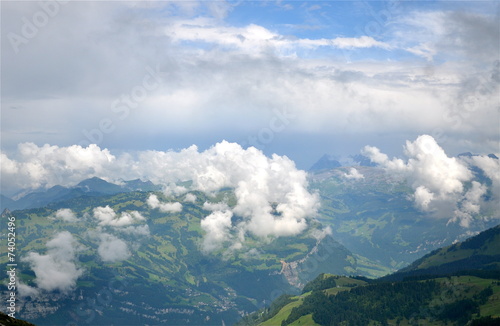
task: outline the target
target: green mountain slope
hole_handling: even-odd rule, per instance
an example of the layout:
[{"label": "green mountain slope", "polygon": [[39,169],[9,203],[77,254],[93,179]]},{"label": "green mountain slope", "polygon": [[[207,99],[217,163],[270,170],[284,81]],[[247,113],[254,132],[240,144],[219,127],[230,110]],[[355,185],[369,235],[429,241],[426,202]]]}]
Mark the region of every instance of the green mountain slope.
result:
[{"label": "green mountain slope", "polygon": [[[151,208],[146,204],[151,192],[132,192],[103,196],[80,197],[52,204],[46,207],[12,212],[16,222],[16,262],[18,266],[18,277],[25,292],[32,292],[30,296],[22,297],[18,295],[18,316],[40,325],[64,325],[68,323],[101,325],[118,324],[124,325],[161,324],[195,325],[232,324],[244,314],[257,310],[283,293],[298,293],[300,288],[319,273],[329,270],[339,274],[357,273],[356,260],[350,252],[328,235],[320,231],[321,225],[311,220],[308,229],[298,236],[263,240],[248,235],[242,249],[220,248],[209,254],[203,251],[204,232],[200,226],[201,220],[211,213],[204,206],[205,202],[234,204],[232,190],[225,190],[212,197],[200,192],[189,193],[197,198],[187,200],[187,195],[167,198],[161,193],[155,193],[162,202],[182,202],[182,210],[166,212]],[[6,252],[6,234],[2,233],[2,252]],[[1,255],[0,264],[7,264],[7,255]],[[68,277],[68,288],[58,287]],[[2,216],[2,228],[6,230],[6,216]],[[67,212],[69,207],[75,216]],[[59,279],[53,283],[52,276]],[[113,214],[113,220],[107,219]],[[76,275],[73,279],[70,272]]]},{"label": "green mountain slope", "polygon": [[[408,268],[390,277],[372,281],[346,278],[322,274],[303,288],[311,291],[300,296],[290,297],[288,302],[277,308],[271,316],[268,312],[274,307],[245,317],[239,324],[244,325],[301,325],[305,322],[309,325],[496,325],[500,323],[500,260],[498,256],[500,240],[499,225],[465,241],[436,251],[417,261]],[[409,273],[413,271],[434,272],[430,267],[441,268],[441,272],[449,275],[437,276]],[[446,267],[453,263],[462,267],[452,270]],[[420,276],[397,281],[403,276],[416,276]],[[477,257],[489,257],[489,259],[477,259]],[[478,261],[486,262],[478,265]]]}]

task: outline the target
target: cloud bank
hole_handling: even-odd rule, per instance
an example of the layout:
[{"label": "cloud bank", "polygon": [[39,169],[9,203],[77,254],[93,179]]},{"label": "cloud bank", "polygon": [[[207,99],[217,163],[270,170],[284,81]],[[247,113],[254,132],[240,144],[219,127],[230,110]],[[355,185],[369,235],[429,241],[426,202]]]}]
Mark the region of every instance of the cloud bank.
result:
[{"label": "cloud bank", "polygon": [[[207,231],[221,228],[221,234],[226,234],[226,227],[233,233],[239,233],[238,239],[243,239],[245,234],[249,233],[261,237],[290,236],[302,232],[307,226],[307,218],[315,216],[319,203],[318,196],[309,192],[305,172],[297,169],[293,161],[284,156],[273,155],[269,158],[255,148],[243,149],[239,144],[223,141],[200,153],[195,145],[177,152],[145,151],[132,155],[127,153],[116,156],[106,149],[101,149],[94,144],[87,147],[76,146],[62,147],[46,145],[39,147],[31,143],[19,145],[17,160],[4,156],[8,165],[2,167],[6,180],[1,186],[20,188],[50,187],[56,185],[71,186],[86,178],[96,176],[111,181],[118,181],[124,179],[146,179],[165,186],[167,194],[179,194],[192,189],[212,194],[226,187],[234,188],[237,202],[231,212],[244,219],[236,225],[228,222],[227,214],[220,212],[211,217],[205,223]],[[93,215],[101,226],[125,226],[145,220],[139,212],[124,212],[118,215],[110,206],[94,208]],[[180,203],[161,203],[156,195],[151,195],[147,201],[148,206],[166,212],[179,212],[183,209]],[[190,188],[176,186],[177,182],[192,181]],[[216,223],[223,215],[225,223]],[[189,200],[196,199],[190,195]]]}]

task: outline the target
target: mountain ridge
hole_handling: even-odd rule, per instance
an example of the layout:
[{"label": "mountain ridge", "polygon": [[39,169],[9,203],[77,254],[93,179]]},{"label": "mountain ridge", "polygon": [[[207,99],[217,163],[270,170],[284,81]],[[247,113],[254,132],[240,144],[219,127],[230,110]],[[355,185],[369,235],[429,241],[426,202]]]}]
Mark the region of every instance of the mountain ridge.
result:
[{"label": "mountain ridge", "polygon": [[143,181],[139,179],[124,181],[120,184],[116,184],[109,182],[97,177],[94,177],[83,180],[74,186],[68,187],[57,185],[47,189],[37,190],[32,191],[25,194],[16,200],[10,198],[2,195],[0,199],[0,210],[7,208],[11,210],[38,208],[51,204],[62,201],[83,196],[97,196],[121,193],[121,192],[142,191],[156,191],[161,190],[161,186],[155,185],[150,181]]}]

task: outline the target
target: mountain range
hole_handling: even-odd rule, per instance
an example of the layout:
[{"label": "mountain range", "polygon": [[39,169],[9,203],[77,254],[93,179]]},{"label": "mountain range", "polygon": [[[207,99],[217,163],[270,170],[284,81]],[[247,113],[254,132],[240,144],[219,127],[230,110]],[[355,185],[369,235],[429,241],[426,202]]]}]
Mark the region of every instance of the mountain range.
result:
[{"label": "mountain range", "polygon": [[[209,250],[210,240],[207,236],[207,216],[215,217],[214,211],[223,212],[224,205],[235,208],[235,189],[228,188],[212,193],[189,191],[179,194],[165,194],[160,187],[148,181],[136,180],[114,184],[98,178],[87,179],[72,187],[59,186],[27,193],[16,199],[2,197],[3,217],[12,216],[16,218],[17,251],[20,285],[19,316],[38,325],[61,325],[66,323],[105,325],[169,324],[194,325],[232,324],[285,294],[290,296],[272,309],[281,310],[283,302],[297,306],[304,300],[304,293],[298,302],[295,298],[319,275],[337,275],[334,280],[339,289],[370,285],[373,278],[393,277],[395,281],[439,271],[454,272],[453,267],[487,262],[495,269],[497,257],[483,257],[482,252],[499,253],[499,249],[485,241],[487,247],[470,248],[466,257],[461,244],[455,244],[497,224],[498,215],[485,216],[466,228],[446,219],[436,219],[418,210],[409,198],[412,190],[407,183],[392,176],[383,169],[372,164],[332,167],[328,166],[309,173],[310,191],[318,193],[321,203],[317,216],[309,218],[307,229],[297,236],[263,238],[247,235],[241,247],[215,247]],[[418,259],[431,252],[439,254],[436,265],[429,265],[427,256],[421,263]],[[289,322],[312,322],[311,313]],[[236,213],[230,220],[236,224],[244,220]],[[448,255],[459,251],[461,260],[455,261]],[[58,274],[58,282],[52,281],[51,274]],[[1,256],[0,263],[7,264],[7,257]]]},{"label": "mountain range", "polygon": [[150,181],[143,181],[139,179],[136,180],[124,181],[120,184],[115,184],[96,177],[94,177],[83,181],[72,187],[55,186],[48,189],[37,189],[33,191],[23,192],[13,197],[18,197],[17,201],[0,194],[0,210],[3,211],[4,209],[15,210],[44,207],[49,204],[83,196],[99,196],[134,191],[157,191],[162,190],[160,186],[154,184]]}]

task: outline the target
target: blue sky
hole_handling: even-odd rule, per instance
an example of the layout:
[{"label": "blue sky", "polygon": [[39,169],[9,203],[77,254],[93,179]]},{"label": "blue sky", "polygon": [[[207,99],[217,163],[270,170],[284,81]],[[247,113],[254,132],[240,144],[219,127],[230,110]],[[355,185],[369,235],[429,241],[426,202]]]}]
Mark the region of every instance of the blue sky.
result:
[{"label": "blue sky", "polygon": [[[63,147],[78,144],[85,147],[91,142],[115,152],[179,149],[195,144],[202,148],[208,148],[223,139],[262,149],[267,156],[275,153],[288,156],[305,170],[325,153],[340,155],[358,154],[364,145],[376,145],[392,155],[400,155],[405,142],[424,134],[432,135],[451,156],[462,152],[499,153],[499,4],[495,1],[225,1],[133,2],[106,1],[63,3],[50,0],[51,6],[45,7],[36,2],[2,2],[2,76],[1,149],[14,157],[19,143],[32,142],[39,146],[47,144]],[[25,26],[36,22],[35,31]]]}]

